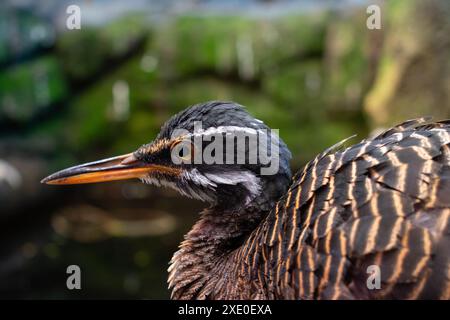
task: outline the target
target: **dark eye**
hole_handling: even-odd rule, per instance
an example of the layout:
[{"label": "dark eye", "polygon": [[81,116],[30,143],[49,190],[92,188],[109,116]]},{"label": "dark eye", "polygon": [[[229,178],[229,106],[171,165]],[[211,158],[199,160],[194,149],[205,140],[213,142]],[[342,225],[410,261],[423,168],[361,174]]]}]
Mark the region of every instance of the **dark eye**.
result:
[{"label": "dark eye", "polygon": [[179,156],[182,158],[186,158],[189,154],[190,156],[190,150],[188,150],[188,147],[184,147],[180,148]]},{"label": "dark eye", "polygon": [[178,158],[179,159],[184,163],[191,163],[191,160],[193,156],[194,149],[193,144],[189,141],[181,140],[183,141],[178,141],[171,145],[171,156],[173,160]]}]

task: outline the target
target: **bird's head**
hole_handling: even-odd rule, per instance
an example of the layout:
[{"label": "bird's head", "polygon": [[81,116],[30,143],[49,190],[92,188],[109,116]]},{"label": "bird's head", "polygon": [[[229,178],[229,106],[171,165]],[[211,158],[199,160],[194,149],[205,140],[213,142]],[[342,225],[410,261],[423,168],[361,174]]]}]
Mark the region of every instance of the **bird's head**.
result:
[{"label": "bird's head", "polygon": [[172,187],[184,195],[229,208],[255,203],[261,205],[275,201],[286,191],[291,175],[289,165],[290,153],[283,141],[261,121],[254,118],[241,106],[235,103],[214,101],[192,106],[175,115],[163,125],[160,132],[152,142],[142,146],[132,153],[76,166],[54,173],[41,181],[45,184],[80,184],[137,178],[147,183]]}]

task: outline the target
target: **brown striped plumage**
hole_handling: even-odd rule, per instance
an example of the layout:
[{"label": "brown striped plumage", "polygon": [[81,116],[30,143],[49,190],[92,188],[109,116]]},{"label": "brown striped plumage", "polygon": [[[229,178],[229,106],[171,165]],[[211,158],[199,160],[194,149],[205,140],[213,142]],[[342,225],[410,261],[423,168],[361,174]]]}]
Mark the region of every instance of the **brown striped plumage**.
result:
[{"label": "brown striped plumage", "polygon": [[[211,248],[195,236],[211,215],[205,210],[202,218],[188,235],[180,250],[173,258],[169,280],[174,298],[245,299],[412,299],[450,299],[450,122],[424,124],[425,119],[418,119],[401,124],[372,139],[366,140],[344,150],[329,149],[307,164],[294,178],[287,194],[278,201],[275,207],[239,247],[211,261],[206,261],[201,258],[211,259]],[[367,268],[370,264],[379,266],[381,273],[381,289],[368,290],[366,283],[368,277]]]}]

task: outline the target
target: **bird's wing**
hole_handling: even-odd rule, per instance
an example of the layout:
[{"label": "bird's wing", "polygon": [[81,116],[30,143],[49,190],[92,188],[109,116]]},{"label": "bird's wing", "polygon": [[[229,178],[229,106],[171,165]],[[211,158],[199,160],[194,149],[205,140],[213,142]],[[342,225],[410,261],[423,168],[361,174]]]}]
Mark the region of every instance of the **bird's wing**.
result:
[{"label": "bird's wing", "polygon": [[[347,298],[433,298],[450,299],[450,122],[425,124],[423,119],[407,122],[390,129],[376,137],[335,153],[325,152],[307,164],[297,177],[288,192],[269,215],[259,231],[260,254],[254,255],[247,265],[254,266],[261,283],[266,283],[270,298],[338,299]],[[377,274],[380,280],[380,289],[377,284]]]}]

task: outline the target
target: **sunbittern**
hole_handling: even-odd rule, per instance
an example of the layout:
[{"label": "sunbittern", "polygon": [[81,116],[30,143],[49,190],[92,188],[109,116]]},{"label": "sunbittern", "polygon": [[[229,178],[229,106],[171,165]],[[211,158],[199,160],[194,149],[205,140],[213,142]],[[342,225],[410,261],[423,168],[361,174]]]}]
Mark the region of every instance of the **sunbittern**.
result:
[{"label": "sunbittern", "polygon": [[[429,123],[426,119],[411,120],[396,126],[379,135],[344,149],[339,144],[320,154],[291,179],[289,164],[291,155],[285,144],[275,136],[270,136],[279,146],[278,172],[270,175],[261,174],[262,163],[209,163],[175,162],[172,150],[183,140],[199,137],[203,138],[201,146],[194,144],[176,154],[183,159],[191,159],[194,152],[212,142],[211,136],[217,133],[227,135],[239,131],[267,131],[267,126],[247,113],[242,106],[231,102],[209,102],[191,107],[172,117],[162,128],[155,140],[130,154],[85,164],[60,171],[44,179],[47,184],[73,184],[137,178],[147,183],[170,186],[185,195],[209,202],[211,206],[203,212],[171,260],[168,283],[174,299],[370,299],[374,298],[399,299],[450,299],[450,121]],[[379,286],[370,286],[369,279],[371,275],[379,276]],[[193,124],[200,120],[204,129],[196,131]],[[251,152],[248,146],[243,151]]]}]

